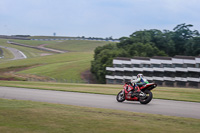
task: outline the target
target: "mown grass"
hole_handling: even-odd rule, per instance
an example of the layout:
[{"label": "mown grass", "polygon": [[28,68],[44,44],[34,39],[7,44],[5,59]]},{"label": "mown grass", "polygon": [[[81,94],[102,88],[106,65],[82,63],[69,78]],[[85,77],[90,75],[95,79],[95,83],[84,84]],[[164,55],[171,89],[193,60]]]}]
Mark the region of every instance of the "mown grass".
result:
[{"label": "mown grass", "polygon": [[2,62],[0,66],[0,70],[2,69],[5,71],[11,67],[17,68],[25,66],[24,67],[24,69],[28,66],[36,66],[27,70],[22,70],[17,73],[20,74],[29,74],[47,77],[59,79],[66,79],[81,80],[81,73],[86,70],[90,68],[90,62],[92,59],[93,53],[87,52],[71,52],[69,53],[52,55],[48,56],[38,57],[28,59],[11,61],[3,63]]},{"label": "mown grass", "polygon": [[81,59],[79,60],[66,62],[56,63],[49,64],[40,66],[26,70],[24,70],[17,73],[22,74],[30,74],[43,76],[53,78],[59,80],[76,80],[81,81],[81,73],[85,71],[87,69],[89,69],[90,61],[90,59],[86,59],[82,60]]},{"label": "mown grass", "polygon": [[[5,63],[1,63],[0,67],[0,71],[2,69],[6,71],[6,67],[8,71],[10,67],[15,68],[21,67],[19,68],[25,67],[23,68],[27,70],[21,70],[16,73],[21,76],[30,77],[30,75],[34,75],[49,78],[54,78],[58,80],[76,80],[80,82],[84,81],[81,78],[81,73],[85,71],[90,69],[91,60],[93,59],[93,51],[97,46],[101,46],[106,44],[109,42],[101,41],[87,41],[81,40],[83,41],[77,40],[55,41],[44,41],[22,40],[10,40],[12,41],[29,45],[36,46],[43,44],[50,44],[46,46],[48,46],[52,48],[73,51],[68,53],[63,54],[59,54],[42,57],[37,57],[44,53],[49,53],[47,52],[33,49],[9,44],[7,44],[6,39],[0,39],[0,45],[17,48],[18,49],[25,53],[28,57],[28,59],[21,60],[11,61]],[[30,66],[35,66],[33,67]]]},{"label": "mown grass", "polygon": [[123,133],[137,132],[146,133],[166,133],[170,132],[183,133],[193,132],[195,133],[199,132],[200,128],[200,119],[185,118],[179,117],[175,117],[159,115],[148,114],[129,112],[125,111],[121,111],[106,109],[102,109],[86,107],[83,107],[64,105],[43,103],[27,101],[10,100],[4,99],[0,99],[0,132],[5,133],[41,133],[79,133],[77,132],[84,133]]},{"label": "mown grass", "polygon": [[115,42],[98,41],[81,40],[64,40],[48,41],[42,41],[26,40],[12,40],[12,41],[28,45],[34,46],[38,46],[42,44],[49,44],[44,47],[46,47],[56,49],[65,50],[73,52],[93,52],[96,47],[106,45],[104,44],[113,43]]},{"label": "mown grass", "polygon": [[18,43],[29,45],[34,46],[38,46],[44,44],[57,44],[60,42],[58,41],[42,41],[28,40],[18,40],[12,39],[11,41]]},{"label": "mown grass", "polygon": [[[43,51],[31,48],[19,46],[10,44],[7,43],[7,39],[0,39],[0,45],[3,46],[15,48],[23,52],[27,57],[27,58],[31,58],[40,56],[44,53],[52,54],[50,53],[52,52]],[[13,41],[17,41],[15,40],[10,40]]]},{"label": "mown grass", "polygon": [[[109,42],[104,41],[97,41],[81,40],[68,40],[64,41],[61,41],[61,42],[57,44],[53,44],[53,43],[49,45],[45,46],[46,47],[58,49],[71,51],[76,52],[89,52],[94,51],[95,48],[99,46],[102,46],[109,43]],[[110,42],[110,43],[114,43],[112,42]]]},{"label": "mown grass", "polygon": [[6,60],[14,58],[13,54],[8,50],[4,48],[0,48],[3,50],[3,54],[4,58],[0,58],[0,62],[6,61]]},{"label": "mown grass", "polygon": [[73,37],[59,36],[32,36],[28,38],[33,39],[55,39],[68,38],[72,38],[76,39],[78,37]]},{"label": "mown grass", "polygon": [[[43,82],[32,82],[14,81],[0,81],[0,86],[16,87],[20,87],[38,89],[50,90],[65,91],[77,92],[90,93],[100,94],[113,95],[117,95],[118,92],[122,89],[122,85],[118,85],[98,84],[85,84],[67,83],[63,83]],[[185,88],[181,88],[163,87],[158,87],[153,90],[152,91],[155,99],[156,98],[161,99],[176,100],[183,101],[200,102],[200,89]]]}]

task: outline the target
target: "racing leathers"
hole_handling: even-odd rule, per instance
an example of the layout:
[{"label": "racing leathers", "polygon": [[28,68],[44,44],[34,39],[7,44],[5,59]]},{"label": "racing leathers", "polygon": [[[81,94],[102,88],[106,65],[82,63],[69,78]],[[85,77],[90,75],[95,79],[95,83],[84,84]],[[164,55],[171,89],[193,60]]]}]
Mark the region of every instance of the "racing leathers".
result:
[{"label": "racing leathers", "polygon": [[139,86],[149,83],[147,80],[148,79],[142,78],[138,78],[136,79],[131,81],[132,84],[134,84],[134,83]]},{"label": "racing leathers", "polygon": [[[139,88],[141,86],[146,84],[150,82],[147,81],[147,79],[141,77],[134,80],[131,80],[131,84],[132,83],[134,87],[134,91],[141,92]],[[135,87],[138,86],[139,86],[139,87]]]}]

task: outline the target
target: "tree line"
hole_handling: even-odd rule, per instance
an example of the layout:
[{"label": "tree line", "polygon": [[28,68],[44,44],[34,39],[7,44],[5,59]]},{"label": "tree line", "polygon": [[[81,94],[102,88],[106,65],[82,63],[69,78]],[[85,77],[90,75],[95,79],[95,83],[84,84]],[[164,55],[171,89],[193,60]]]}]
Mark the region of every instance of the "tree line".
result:
[{"label": "tree line", "polygon": [[167,30],[163,30],[163,31],[156,29],[145,30],[137,31],[132,34],[128,37],[123,37],[119,38],[120,42],[115,44],[109,44],[102,46],[97,47],[94,52],[94,59],[91,63],[91,71],[95,76],[99,83],[104,83],[106,82],[105,75],[107,74],[106,69],[106,67],[111,67],[113,58],[118,57],[131,57],[129,58],[136,56],[148,57],[157,56],[168,56],[172,57],[176,55],[195,56],[196,56],[200,55],[200,35],[198,31],[196,30],[192,30],[190,29],[194,26],[192,25],[183,23],[176,26],[173,30],[174,31]]}]

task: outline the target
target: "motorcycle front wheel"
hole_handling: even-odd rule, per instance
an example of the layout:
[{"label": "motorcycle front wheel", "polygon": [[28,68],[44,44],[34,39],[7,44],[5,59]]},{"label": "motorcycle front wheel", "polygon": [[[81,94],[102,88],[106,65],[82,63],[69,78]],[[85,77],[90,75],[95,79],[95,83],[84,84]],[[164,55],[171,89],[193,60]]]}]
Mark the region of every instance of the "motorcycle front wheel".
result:
[{"label": "motorcycle front wheel", "polygon": [[152,100],[153,96],[152,92],[148,90],[144,90],[146,91],[142,92],[146,95],[144,96],[139,98],[140,103],[143,104],[147,104]]},{"label": "motorcycle front wheel", "polygon": [[123,102],[125,100],[125,96],[123,91],[120,91],[117,96],[116,99],[118,102]]}]

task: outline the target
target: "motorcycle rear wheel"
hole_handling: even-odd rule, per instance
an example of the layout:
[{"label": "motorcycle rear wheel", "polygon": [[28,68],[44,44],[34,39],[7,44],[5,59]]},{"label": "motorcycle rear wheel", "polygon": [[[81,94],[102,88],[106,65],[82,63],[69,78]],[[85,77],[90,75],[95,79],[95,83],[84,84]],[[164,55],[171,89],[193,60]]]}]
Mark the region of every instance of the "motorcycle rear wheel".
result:
[{"label": "motorcycle rear wheel", "polygon": [[153,96],[152,92],[148,90],[145,90],[144,92],[146,96],[144,97],[140,97],[139,100],[141,104],[147,104],[152,100]]},{"label": "motorcycle rear wheel", "polygon": [[120,91],[117,96],[116,99],[118,102],[123,102],[125,99],[125,94],[121,91]]}]

